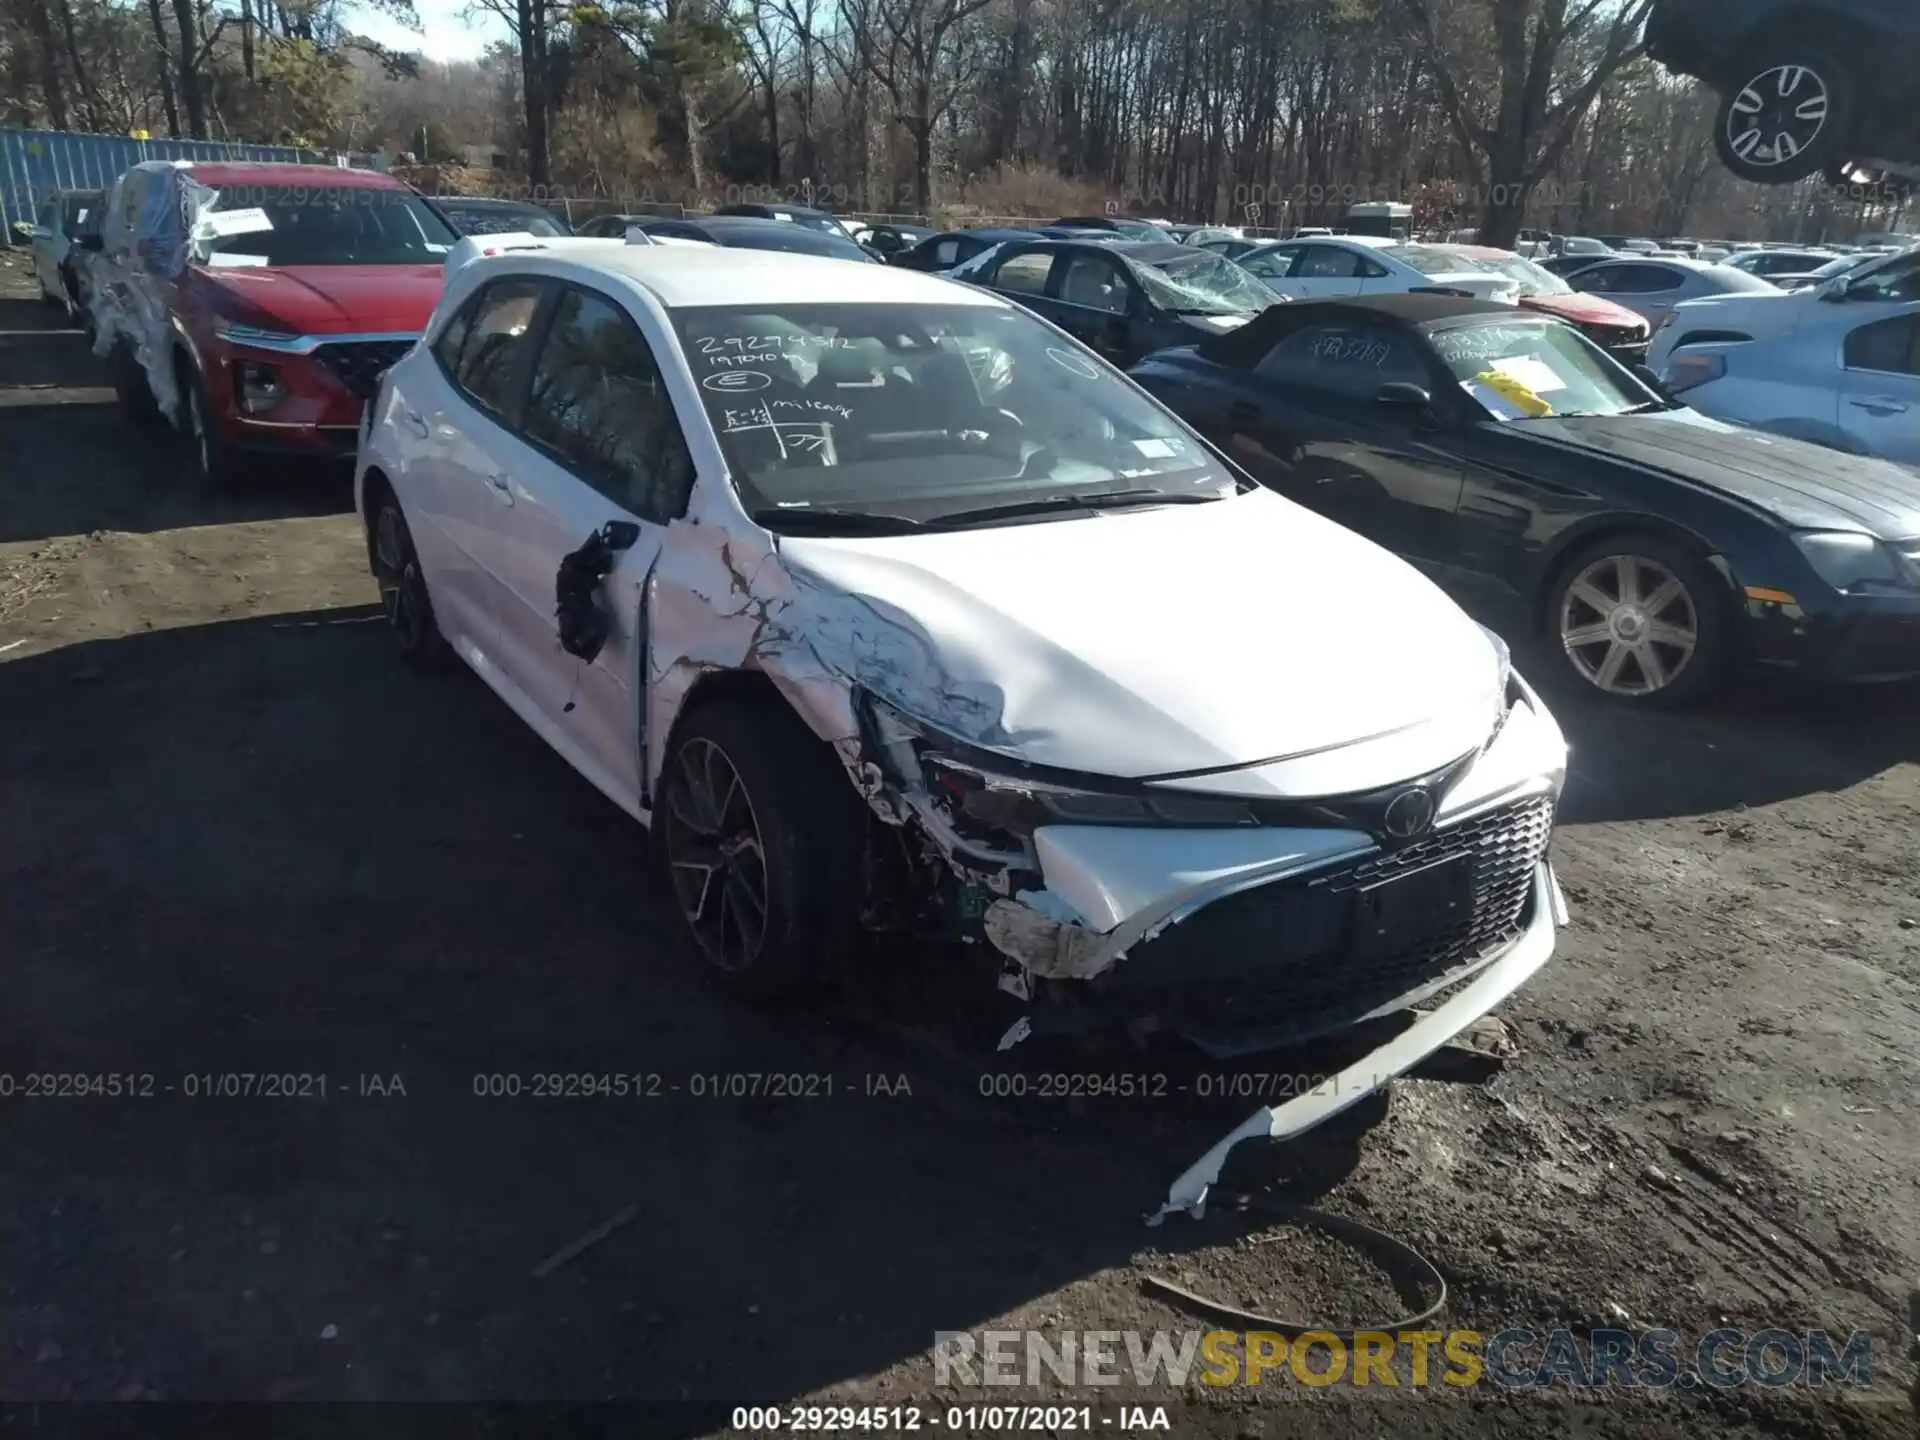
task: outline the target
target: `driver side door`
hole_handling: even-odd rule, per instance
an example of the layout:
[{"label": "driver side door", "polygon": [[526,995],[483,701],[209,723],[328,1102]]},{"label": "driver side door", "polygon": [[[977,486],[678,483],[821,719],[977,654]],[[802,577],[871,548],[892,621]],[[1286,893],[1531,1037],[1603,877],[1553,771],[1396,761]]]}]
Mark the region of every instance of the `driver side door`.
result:
[{"label": "driver side door", "polygon": [[[512,500],[501,512],[500,556],[504,586],[498,648],[513,704],[588,779],[631,813],[639,814],[644,744],[645,591],[670,523],[684,514],[695,475],[685,435],[649,341],[635,317],[616,299],[581,285],[559,282],[543,321],[520,423],[498,456]],[[631,547],[614,552],[598,601],[611,625],[604,647],[589,661],[560,647],[556,617],[557,584],[563,561],[611,522],[629,524],[637,534]]]}]

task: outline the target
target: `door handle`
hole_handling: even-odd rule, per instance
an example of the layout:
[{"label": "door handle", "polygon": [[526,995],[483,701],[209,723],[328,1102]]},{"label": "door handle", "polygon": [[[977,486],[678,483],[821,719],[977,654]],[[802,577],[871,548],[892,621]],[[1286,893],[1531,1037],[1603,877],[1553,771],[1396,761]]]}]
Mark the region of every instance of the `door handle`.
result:
[{"label": "door handle", "polygon": [[1877,414],[1890,414],[1905,413],[1909,407],[1906,403],[1893,397],[1877,396],[1852,399],[1848,402],[1855,407]]},{"label": "door handle", "polygon": [[418,437],[424,439],[429,437],[430,429],[422,415],[416,411],[408,410],[403,413],[403,419],[408,428]]},{"label": "door handle", "polygon": [[493,472],[486,477],[486,482],[502,502],[509,505],[514,503],[509,476],[503,472]]}]

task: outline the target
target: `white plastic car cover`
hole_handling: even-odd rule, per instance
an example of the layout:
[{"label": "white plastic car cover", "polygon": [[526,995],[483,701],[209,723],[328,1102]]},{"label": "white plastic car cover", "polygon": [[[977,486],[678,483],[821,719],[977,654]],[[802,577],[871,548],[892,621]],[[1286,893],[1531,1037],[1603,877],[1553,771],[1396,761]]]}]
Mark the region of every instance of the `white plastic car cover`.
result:
[{"label": "white plastic car cover", "polygon": [[[171,420],[179,420],[180,399],[172,357],[172,341],[165,283],[178,277],[190,263],[197,228],[219,192],[197,181],[181,162],[143,162],[129,169],[112,188],[101,224],[103,251],[94,269],[93,312],[96,325],[95,353],[104,357],[123,339],[147,378],[156,405]],[[137,186],[141,201],[131,215],[122,200],[128,186]]]}]

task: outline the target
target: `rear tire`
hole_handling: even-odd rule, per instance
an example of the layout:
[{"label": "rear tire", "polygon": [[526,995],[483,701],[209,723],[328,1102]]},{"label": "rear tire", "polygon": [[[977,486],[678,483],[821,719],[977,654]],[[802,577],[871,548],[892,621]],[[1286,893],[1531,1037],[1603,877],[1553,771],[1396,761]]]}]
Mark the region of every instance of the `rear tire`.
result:
[{"label": "rear tire", "polygon": [[1733,644],[1735,618],[1723,583],[1696,553],[1664,537],[1647,533],[1605,537],[1579,550],[1562,564],[1546,589],[1542,610],[1547,641],[1559,653],[1567,675],[1586,692],[1638,708],[1677,708],[1697,703],[1719,689]]},{"label": "rear tire", "polygon": [[1769,48],[1751,52],[1732,68],[1736,78],[1722,92],[1714,123],[1715,146],[1722,164],[1738,179],[1764,185],[1789,184],[1822,172],[1841,161],[1854,121],[1854,85],[1846,67],[1838,58],[1797,43],[1776,43]]},{"label": "rear tire", "polygon": [[823,988],[831,981],[858,933],[866,812],[840,764],[781,700],[724,699],[701,705],[678,724],[666,761],[655,825],[673,896],[697,952],[718,981],[740,997],[761,1003],[791,999]]}]

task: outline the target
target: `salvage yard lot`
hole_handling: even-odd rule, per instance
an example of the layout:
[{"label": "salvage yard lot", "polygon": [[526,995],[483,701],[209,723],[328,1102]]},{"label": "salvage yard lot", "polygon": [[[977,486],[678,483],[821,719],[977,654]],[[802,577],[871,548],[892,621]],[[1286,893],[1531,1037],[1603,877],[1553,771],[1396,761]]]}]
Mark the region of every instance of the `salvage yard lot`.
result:
[{"label": "salvage yard lot", "polygon": [[[1554,963],[1502,1013],[1515,1054],[1495,1073],[1404,1081],[1381,1106],[1287,1147],[1241,1147],[1207,1219],[1141,1228],[1171,1178],[1253,1107],[1248,1098],[1021,1102],[982,1096],[993,1035],[911,1011],[903,994],[759,1016],[717,997],[676,944],[643,835],[465,674],[420,680],[389,653],[342,477],[292,469],[218,501],[187,492],[168,448],[121,419],[81,338],[32,301],[18,260],[0,270],[0,842],[1,1074],[152,1074],[150,1099],[4,1099],[2,1398],[660,1398],[749,1403],[935,1399],[927,1347],[942,1328],[1182,1329],[1199,1324],[1142,1290],[1143,1274],[1169,1275],[1264,1313],[1367,1325],[1394,1301],[1365,1259],[1271,1242],[1226,1197],[1251,1190],[1364,1218],[1415,1244],[1449,1277],[1448,1326],[1872,1331],[1873,1391],[1391,1393],[1281,1384],[1188,1397],[1184,1431],[1238,1435],[1308,1418],[1321,1434],[1541,1434],[1593,1420],[1601,1433],[1910,1434],[1904,1316],[1920,1265],[1920,697],[1910,687],[1820,696],[1750,690],[1698,716],[1631,716],[1551,695],[1576,750],[1555,857],[1575,915]],[[476,1095],[476,1076],[660,1075],[681,1094],[554,1101]],[[188,1098],[227,1072],[326,1076],[326,1098]],[[834,1077],[831,1098],[694,1097],[737,1072]],[[537,1279],[539,1261],[615,1216],[607,1238]],[[1119,1069],[1054,1053],[1021,1064]]]}]

